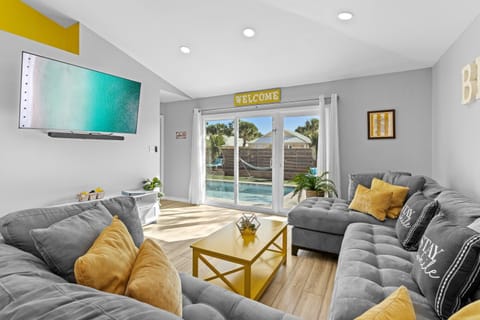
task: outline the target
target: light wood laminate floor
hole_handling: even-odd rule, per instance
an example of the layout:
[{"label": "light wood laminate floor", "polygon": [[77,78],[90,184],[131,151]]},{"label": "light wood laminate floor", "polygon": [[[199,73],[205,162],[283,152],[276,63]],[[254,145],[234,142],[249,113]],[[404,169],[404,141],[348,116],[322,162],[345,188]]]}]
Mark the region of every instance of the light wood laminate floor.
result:
[{"label": "light wood laminate floor", "polygon": [[[290,242],[291,238],[289,229],[289,240],[287,262],[287,266],[281,266],[272,282],[259,301],[270,306],[298,316],[306,320],[327,319],[337,262],[337,255],[299,250],[298,256],[292,256],[290,252]],[[161,244],[168,256],[179,271],[191,274],[192,268],[192,254],[191,243],[212,233],[227,224],[236,221],[241,214],[241,211],[203,205],[195,206],[179,202],[162,200],[161,213],[157,223],[144,227],[145,236],[156,240]],[[232,268],[226,262],[218,260],[215,266],[222,270]],[[283,217],[257,214],[260,217],[278,220],[287,220]],[[200,276],[207,275],[208,269],[200,265]]]}]

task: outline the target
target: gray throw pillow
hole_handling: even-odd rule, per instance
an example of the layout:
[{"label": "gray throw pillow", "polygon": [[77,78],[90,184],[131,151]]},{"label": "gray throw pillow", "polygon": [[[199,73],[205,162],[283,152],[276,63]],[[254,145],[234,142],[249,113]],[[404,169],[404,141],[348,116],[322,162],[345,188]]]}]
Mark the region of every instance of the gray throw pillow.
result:
[{"label": "gray throw pillow", "polygon": [[[384,178],[385,172],[378,172],[376,173],[364,173],[350,174],[348,175],[349,181],[348,194],[347,201],[350,203],[353,199],[358,185],[360,184],[368,188],[371,188],[371,185],[374,178],[379,178],[377,179],[383,180],[387,182]],[[411,173],[398,171],[398,172],[389,171],[388,173],[395,175],[399,175],[411,176]]]},{"label": "gray throw pillow", "polygon": [[441,319],[446,319],[468,302],[470,296],[478,286],[479,282],[480,260],[480,234],[469,228],[456,225],[447,219],[445,215],[441,213],[432,219],[421,239],[418,250],[414,258],[414,262],[411,273],[413,278],[428,301]]},{"label": "gray throw pillow", "polygon": [[422,191],[424,187],[426,181],[423,176],[415,176],[405,175],[405,173],[393,172],[386,172],[383,178],[384,181],[394,185],[408,187],[409,191],[407,195],[407,199],[411,196],[418,191]]},{"label": "gray throw pillow", "polygon": [[0,232],[4,239],[5,243],[13,246],[30,253],[40,258],[43,258],[36,248],[30,235],[30,229],[46,228],[55,223],[95,207],[99,201],[109,211],[111,215],[118,215],[120,219],[126,226],[131,235],[136,246],[138,247],[142,244],[144,237],[135,198],[125,196],[121,196],[98,201],[88,201],[58,206],[51,207],[27,209],[10,213],[0,218]]},{"label": "gray throw pillow", "polygon": [[360,184],[370,189],[372,181],[375,178],[382,179],[385,173],[381,172],[376,172],[378,173],[365,173],[349,174],[348,178],[349,178],[348,196],[347,201],[350,202],[353,200],[357,187]]},{"label": "gray throw pillow", "polygon": [[410,197],[404,205],[401,211],[395,227],[397,236],[400,242],[405,249],[411,251],[416,251],[418,248],[418,243],[429,223],[433,217],[438,213],[439,205],[437,201],[425,197],[423,193],[419,191]]},{"label": "gray throw pillow", "polygon": [[36,248],[52,271],[64,278],[70,282],[75,282],[74,271],[73,272],[74,264],[78,257],[84,255],[91,246],[103,229],[111,223],[112,217],[108,210],[99,202],[96,206],[79,214],[53,224],[47,228],[34,229],[30,230],[30,234],[34,242]]}]

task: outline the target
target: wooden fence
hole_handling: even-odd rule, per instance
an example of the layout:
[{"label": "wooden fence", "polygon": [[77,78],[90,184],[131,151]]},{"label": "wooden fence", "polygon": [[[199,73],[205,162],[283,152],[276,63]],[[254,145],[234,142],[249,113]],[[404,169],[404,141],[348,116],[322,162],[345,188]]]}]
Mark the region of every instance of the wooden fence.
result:
[{"label": "wooden fence", "polygon": [[[284,179],[288,180],[293,178],[297,174],[306,172],[311,167],[315,166],[315,161],[313,157],[313,153],[311,149],[290,149],[284,148]],[[240,158],[252,166],[262,168],[271,167],[272,151],[271,149],[256,149],[240,147],[239,152]],[[239,173],[241,177],[252,177],[271,180],[272,175],[272,171],[266,171],[256,170],[244,164],[240,160],[239,165]],[[225,175],[230,176],[234,175],[233,147],[224,147],[222,150],[224,161],[223,170]]]}]

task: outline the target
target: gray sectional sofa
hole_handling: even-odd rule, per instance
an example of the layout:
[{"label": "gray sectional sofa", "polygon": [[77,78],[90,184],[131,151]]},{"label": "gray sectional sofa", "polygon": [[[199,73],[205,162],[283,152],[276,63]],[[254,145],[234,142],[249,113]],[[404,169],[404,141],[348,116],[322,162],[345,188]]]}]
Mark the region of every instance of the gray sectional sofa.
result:
[{"label": "gray sectional sofa", "polygon": [[[99,319],[134,319],[138,320],[169,319],[180,319],[178,316],[128,297],[107,293],[73,283],[53,273],[38,254],[29,235],[31,228],[45,228],[61,220],[77,215],[95,206],[94,202],[88,202],[65,206],[25,210],[8,214],[0,219],[0,230],[3,236],[0,240],[0,319],[18,320],[39,319],[70,319],[76,320]],[[183,318],[196,320],[229,319],[245,320],[250,319],[273,319],[293,320],[297,318],[205,282],[186,274],[180,274],[183,297]],[[116,214],[124,222],[137,246],[143,242],[143,233],[134,199],[129,197],[119,197],[100,201],[111,214]]]},{"label": "gray sectional sofa", "polygon": [[[396,220],[387,219],[381,222],[365,214],[349,210],[347,200],[326,198],[311,198],[303,201],[289,213],[289,223],[293,225],[292,236],[292,252],[296,253],[298,248],[338,253],[339,258],[329,315],[329,320],[349,320],[353,319],[383,300],[402,284],[408,289],[418,320],[447,319],[447,317],[439,316],[431,302],[420,289],[412,274],[416,251],[406,251],[398,239],[395,228]],[[423,192],[426,197],[437,200],[442,215],[446,216],[451,223],[460,226],[468,226],[480,218],[480,205],[455,191],[443,187],[430,178],[426,177]],[[478,285],[477,280],[468,299],[474,300],[480,297],[480,290],[475,291]],[[379,178],[384,174],[378,173]],[[366,183],[372,178],[371,174]],[[350,193],[349,198],[354,197]]]}]

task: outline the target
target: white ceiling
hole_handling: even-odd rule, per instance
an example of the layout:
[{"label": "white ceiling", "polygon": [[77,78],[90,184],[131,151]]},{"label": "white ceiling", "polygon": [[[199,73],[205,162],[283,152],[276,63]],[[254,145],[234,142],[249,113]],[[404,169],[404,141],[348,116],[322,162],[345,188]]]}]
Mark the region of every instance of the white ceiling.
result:
[{"label": "white ceiling", "polygon": [[[109,41],[192,98],[206,97],[258,89],[289,86],[422,68],[431,67],[480,13],[480,0],[241,0],[30,0],[23,0],[41,11],[65,22],[65,17],[78,21]],[[337,12],[347,10],[354,13],[354,19],[348,22],[342,22],[336,19]],[[256,38],[248,39],[242,36],[243,27],[253,27],[257,32]],[[162,93],[162,102],[186,99],[181,96]],[[190,55],[181,54],[178,47],[182,45],[189,45],[192,51]]]}]

